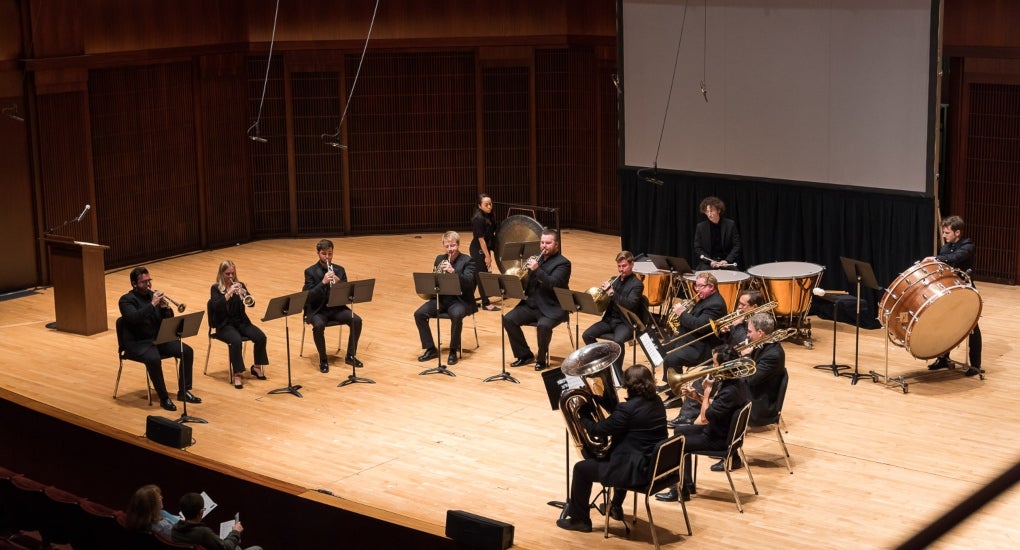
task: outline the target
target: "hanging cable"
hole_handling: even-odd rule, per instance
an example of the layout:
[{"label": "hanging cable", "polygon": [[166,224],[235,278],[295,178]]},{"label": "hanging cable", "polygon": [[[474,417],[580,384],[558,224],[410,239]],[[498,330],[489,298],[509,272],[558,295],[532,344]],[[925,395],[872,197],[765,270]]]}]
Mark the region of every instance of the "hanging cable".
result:
[{"label": "hanging cable", "polygon": [[689,0],[685,2],[680,34],[676,51],[673,71],[669,88],[664,115],[652,168],[650,175],[647,168],[637,170],[637,176],[644,181],[657,185],[663,185],[663,181],[658,178],[657,164],[668,113],[672,93],[678,66],[679,56],[684,31]]},{"label": "hanging cable", "polygon": [[266,143],[267,139],[261,136],[259,128],[263,106],[265,98],[272,55],[275,39],[275,35],[277,24],[279,0],[277,0],[275,11],[268,57],[261,96],[256,120],[248,129],[246,133],[251,140],[260,143]]},{"label": "hanging cable", "polygon": [[363,63],[366,55],[368,43],[371,36],[380,0],[376,0],[369,28],[354,79],[352,83],[350,92],[347,98],[342,116],[335,132],[331,134],[322,134],[320,137],[326,145],[344,150],[348,147],[340,142],[340,132],[348,111],[358,80]]},{"label": "hanging cable", "polygon": [[707,34],[708,30],[707,25],[707,0],[705,0],[704,7],[703,40],[703,75],[700,84],[700,91],[706,103],[708,100],[707,95],[708,91],[706,86],[707,76]]}]

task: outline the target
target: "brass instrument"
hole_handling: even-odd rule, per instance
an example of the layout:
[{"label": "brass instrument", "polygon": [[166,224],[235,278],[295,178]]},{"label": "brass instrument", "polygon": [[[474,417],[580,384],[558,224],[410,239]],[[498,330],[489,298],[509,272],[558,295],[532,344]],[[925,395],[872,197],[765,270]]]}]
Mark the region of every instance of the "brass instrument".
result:
[{"label": "brass instrument", "polygon": [[[704,362],[689,369],[687,373],[683,374],[672,368],[668,368],[666,374],[667,384],[676,397],[682,395],[683,386],[686,382],[695,380],[711,373],[714,368],[704,368],[713,361],[709,359]],[[766,344],[780,342],[798,333],[794,327],[774,331],[756,340],[743,342],[733,348],[739,353],[747,349]]]},{"label": "brass instrument", "polygon": [[694,370],[682,374],[673,369],[669,369],[667,373],[667,383],[675,395],[682,395],[683,387],[687,384],[704,377],[712,376],[716,379],[734,379],[749,376],[756,372],[756,362],[749,357],[743,356],[726,362],[719,366],[700,370]]},{"label": "brass instrument", "polygon": [[[447,258],[443,260],[436,264],[432,272],[436,274],[446,273],[446,267],[451,265],[448,254]],[[418,293],[419,297],[424,300],[435,300],[437,295],[432,294]]]},{"label": "brass instrument", "polygon": [[254,297],[248,292],[246,288],[243,284],[238,282],[239,287],[236,292],[241,296],[243,304],[247,307],[254,307],[255,303]]},{"label": "brass instrument", "polygon": [[564,416],[568,430],[578,449],[585,458],[602,458],[608,455],[612,444],[611,438],[590,435],[581,419],[585,416],[595,422],[601,422],[612,412],[619,403],[615,387],[613,383],[611,365],[622,352],[622,348],[613,341],[592,343],[573,352],[566,358],[561,366],[562,372],[568,376],[580,376],[585,383],[585,387],[567,389],[559,397],[559,407]]},{"label": "brass instrument", "polygon": [[[176,307],[176,308],[179,313],[183,313],[187,306],[183,303],[179,303],[175,301],[164,293],[160,293],[162,294],[161,299],[165,302],[169,303]],[[157,290],[153,292],[158,292]]]},{"label": "brass instrument", "polygon": [[539,262],[542,256],[540,255],[535,255],[530,257],[519,265],[513,266],[509,268],[505,271],[504,275],[516,276],[521,280],[522,285],[526,286],[528,277],[531,271],[526,267],[528,262],[532,260]]},{"label": "brass instrument", "polygon": [[[686,346],[705,338],[713,334],[721,337],[720,331],[725,328],[745,318],[754,314],[774,310],[778,305],[778,301],[773,301],[744,312],[735,311],[718,319],[709,321],[708,325],[713,331],[701,336],[671,350],[666,354],[682,349]],[[659,344],[662,346],[667,346],[689,334],[703,328],[699,328]]]},{"label": "brass instrument", "polygon": [[[592,296],[595,303],[596,307],[600,313],[604,313],[608,307],[611,296],[608,293],[602,286],[595,286],[590,288],[585,292]],[[603,286],[610,287],[619,279],[620,275],[610,278]]]},{"label": "brass instrument", "polygon": [[[673,332],[674,334],[678,334],[677,338],[683,337],[686,334],[680,334],[680,316],[675,313],[675,305],[669,309],[667,317],[667,324]],[[690,310],[700,299],[696,297],[680,300],[678,304],[683,306],[684,310]]]}]

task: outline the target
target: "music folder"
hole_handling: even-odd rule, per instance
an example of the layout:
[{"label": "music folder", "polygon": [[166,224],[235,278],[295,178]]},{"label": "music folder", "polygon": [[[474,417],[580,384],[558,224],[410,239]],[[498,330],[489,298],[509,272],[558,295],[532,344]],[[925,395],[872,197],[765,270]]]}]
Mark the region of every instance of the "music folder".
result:
[{"label": "music folder", "polygon": [[585,386],[583,379],[578,376],[568,376],[559,368],[545,370],[541,373],[544,385],[553,410],[559,410],[559,400],[562,393],[570,389],[579,388]]},{"label": "music folder", "polygon": [[201,311],[162,319],[159,331],[153,343],[159,345],[167,342],[171,342],[198,334],[201,323],[204,316],[205,311]]}]

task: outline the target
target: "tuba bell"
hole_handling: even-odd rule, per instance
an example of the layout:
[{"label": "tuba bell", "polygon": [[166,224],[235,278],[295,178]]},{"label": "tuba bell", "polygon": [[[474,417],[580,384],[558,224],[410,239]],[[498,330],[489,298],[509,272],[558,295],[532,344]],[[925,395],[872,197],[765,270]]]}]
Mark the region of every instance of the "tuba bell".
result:
[{"label": "tuba bell", "polygon": [[581,419],[585,416],[595,422],[602,422],[615,408],[619,402],[612,376],[611,366],[622,352],[622,348],[613,341],[592,343],[571,353],[563,362],[561,370],[565,375],[581,377],[586,386],[564,390],[559,399],[559,407],[565,419],[569,433],[584,458],[602,458],[608,455],[612,442],[609,437],[594,436],[590,434]]}]

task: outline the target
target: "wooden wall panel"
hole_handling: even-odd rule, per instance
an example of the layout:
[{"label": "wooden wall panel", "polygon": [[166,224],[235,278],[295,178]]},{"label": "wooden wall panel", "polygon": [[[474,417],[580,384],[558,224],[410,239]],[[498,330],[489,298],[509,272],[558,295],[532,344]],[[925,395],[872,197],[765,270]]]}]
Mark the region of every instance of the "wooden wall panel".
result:
[{"label": "wooden wall panel", "polygon": [[965,232],[975,240],[979,249],[975,259],[974,275],[980,279],[1016,285],[1020,253],[1020,233],[1017,222],[1020,217],[1020,85],[974,83],[969,86],[966,162]]},{"label": "wooden wall panel", "polygon": [[107,255],[107,266],[122,266],[190,251],[200,248],[199,191],[197,173],[192,67],[190,63],[168,64],[100,70],[90,72],[89,87],[94,169],[97,203],[103,206],[99,227],[100,240],[111,247]]},{"label": "wooden wall panel", "polygon": [[204,189],[206,238],[205,247],[215,247],[248,241],[251,237],[252,204],[251,187],[245,175],[248,171],[245,129],[246,104],[245,87],[245,56],[241,54],[204,56],[199,59],[200,88],[199,92],[200,104],[197,138],[201,146],[201,182]]},{"label": "wooden wall panel", "polygon": [[530,67],[498,67],[482,69],[482,117],[484,152],[484,192],[492,196],[495,202],[529,204],[530,168]]},{"label": "wooden wall panel", "polygon": [[[78,215],[85,204],[93,203],[91,191],[92,187],[88,145],[89,124],[85,94],[77,92],[40,95],[37,101],[37,113],[40,130],[39,144],[40,172],[38,180],[41,209],[40,226],[42,230],[56,227]],[[103,213],[97,206],[95,216],[86,216],[81,223],[72,223],[57,230],[56,233],[73,237],[78,240],[96,242],[95,221]],[[104,239],[101,231],[99,236],[101,244],[107,244]]]},{"label": "wooden wall panel", "polygon": [[296,181],[297,224],[299,233],[325,233],[331,235],[342,234],[344,229],[343,202],[343,186],[341,170],[342,149],[328,146],[321,135],[333,133],[334,129],[329,127],[330,121],[339,121],[341,114],[339,96],[339,72],[291,72],[292,104],[294,135],[294,158]]},{"label": "wooden wall panel", "polygon": [[[248,127],[258,121],[257,133],[267,142],[248,141],[253,217],[253,229],[255,236],[279,236],[291,233],[291,205],[288,175],[288,160],[286,110],[283,57],[276,54],[270,64],[267,78],[267,56],[251,56],[247,62]],[[261,100],[265,82],[265,101]],[[261,117],[258,116],[261,103]]]},{"label": "wooden wall panel", "polygon": [[[432,53],[402,53],[369,55],[365,61],[348,116],[352,227],[361,232],[443,231],[450,228],[466,228],[476,200],[477,170],[475,63],[473,53],[436,52]],[[345,62],[347,87],[352,85],[359,57],[350,54]]]},{"label": "wooden wall panel", "polygon": [[621,230],[621,197],[618,179],[619,153],[618,92],[613,80],[617,71],[615,60],[599,60],[594,76],[599,100],[595,111],[599,140],[595,147],[597,158],[598,178],[599,216],[596,229],[601,232],[619,234]]}]

